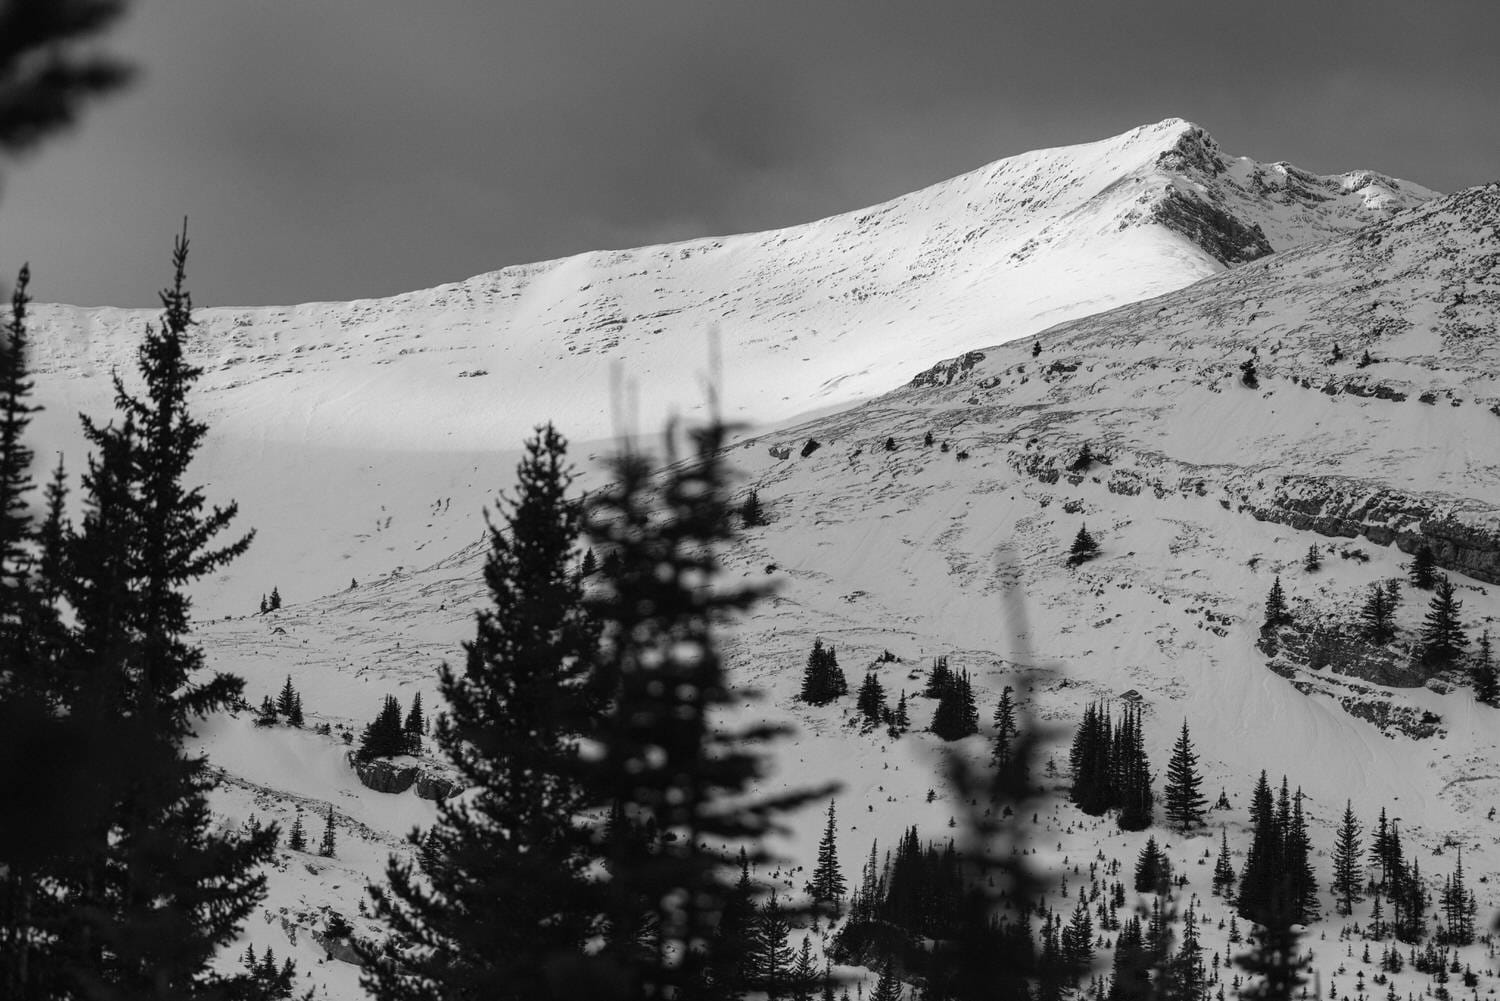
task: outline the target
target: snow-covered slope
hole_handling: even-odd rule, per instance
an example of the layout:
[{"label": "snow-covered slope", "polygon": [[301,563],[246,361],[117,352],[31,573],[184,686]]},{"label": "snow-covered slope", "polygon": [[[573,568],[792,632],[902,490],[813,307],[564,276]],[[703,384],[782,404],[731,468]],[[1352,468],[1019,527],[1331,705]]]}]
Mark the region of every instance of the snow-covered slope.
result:
[{"label": "snow-covered slope", "polygon": [[[199,308],[191,356],[206,369],[193,403],[212,428],[197,468],[204,480],[240,503],[244,523],[259,529],[256,544],[233,571],[199,590],[200,610],[218,615],[249,609],[274,585],[294,600],[343,588],[352,579],[431,560],[475,538],[473,515],[509,474],[515,449],[536,422],[550,419],[578,444],[606,440],[617,430],[610,385],[616,369],[637,388],[621,409],[625,426],[651,432],[669,412],[701,413],[712,329],[722,348],[722,413],[763,423],[830,409],[895,388],[941,357],[1188,285],[1235,262],[1338,234],[1432,197],[1425,188],[1366,172],[1318,178],[1287,166],[1224,156],[1202,129],[1176,118],[1101,141],[1022,154],[869,209],[778,231],[576,257],[514,268],[391,299],[259,308]],[[39,398],[48,408],[35,425],[38,455],[64,454],[75,472],[84,462],[77,412],[104,418],[110,410],[112,369],[131,375],[132,353],[151,312],[38,305],[32,340]],[[45,274],[32,287],[45,297]]]},{"label": "snow-covered slope", "polygon": [[[1293,168],[1225,157],[1203,130],[1177,118],[1096,142],[1022,154],[871,208],[776,231],[593,254],[504,269],[456,283],[379,300],[200,311],[196,356],[206,369],[200,404],[223,436],[326,446],[474,450],[519,440],[538,419],[550,418],[575,438],[598,439],[616,432],[609,380],[616,366],[636,388],[633,409],[639,427],[654,428],[669,414],[701,412],[711,330],[721,345],[725,415],[763,423],[867,397],[897,386],[912,369],[985,340],[1020,336],[1054,323],[1182,287],[1226,266],[1363,225],[1432,197],[1423,187],[1366,172],[1319,178]],[[124,362],[150,312],[39,306],[38,372],[88,378],[102,400],[109,369]]]},{"label": "snow-covered slope", "polygon": [[[841,780],[839,854],[852,878],[874,839],[888,847],[910,823],[939,841],[961,807],[936,775],[937,740],[917,732],[895,741],[851,726],[849,699],[816,709],[794,701],[813,637],[833,643],[853,685],[870,665],[890,692],[916,692],[929,657],[942,653],[975,676],[983,721],[1006,683],[1050,732],[1048,787],[1066,786],[1066,740],[1086,701],[1136,693],[1144,710],[1147,747],[1159,774],[1183,719],[1190,723],[1211,799],[1225,789],[1232,809],[1210,813],[1213,830],[1187,839],[1158,829],[1130,835],[1056,804],[1021,829],[1054,874],[1099,857],[1130,867],[1148,832],[1167,842],[1176,870],[1190,879],[1178,902],[1198,897],[1205,952],[1229,955],[1226,906],[1207,889],[1220,824],[1244,851],[1249,793],[1261,768],[1304,788],[1316,849],[1326,854],[1346,798],[1366,825],[1387,808],[1430,882],[1448,873],[1459,846],[1485,923],[1497,913],[1490,889],[1499,870],[1500,716],[1474,702],[1456,674],[1427,679],[1409,667],[1409,649],[1429,596],[1403,587],[1398,641],[1384,652],[1359,640],[1352,623],[1369,584],[1403,577],[1404,548],[1427,539],[1459,583],[1464,625],[1473,636],[1500,616],[1493,495],[1500,476],[1497,308],[1500,303],[1500,185],[1444,197],[1358,233],[1248,264],[1185,289],[1044,331],[1036,356],[1030,340],[969,352],[868,403],[741,441],[732,458],[771,516],[725,556],[729,574],[781,585],[728,636],[735,679],[767,696],[747,711],[793,722],[799,735],[778,750],[772,785]],[[313,721],[358,730],[388,692],[433,700],[433,671],[471,632],[483,548],[475,544],[429,566],[363,579],[358,587],[259,616],[203,624],[211,663],[244,674],[255,701],[293,674]],[[352,971],[307,943],[327,904],[351,916],[371,860],[429,805],[412,797],[370,793],[339,760],[339,739],[251,729],[242,721],[221,721],[205,740],[208,753],[246,783],[225,792],[225,816],[290,819],[295,803],[336,804],[350,859],[335,866],[288,854],[254,942],[284,950],[292,927],[306,967],[338,997],[352,997]],[[1308,936],[1322,984],[1353,996],[1355,971],[1377,972],[1339,937],[1343,925],[1368,921],[1368,903],[1349,920],[1327,917]],[[1274,576],[1281,575],[1300,625],[1262,646],[1263,600]],[[784,846],[798,865],[811,860],[823,817],[808,810]],[[1082,524],[1100,537],[1103,556],[1072,570],[1063,559]],[[1401,996],[1427,979],[1408,970],[1392,978]],[[1478,971],[1493,967],[1483,945],[1462,952]],[[1328,915],[1329,858],[1314,858]],[[931,720],[932,704],[915,698],[915,726]],[[1303,570],[1309,546],[1319,547],[1323,568]],[[799,889],[806,874],[780,873],[783,889]],[[1252,359],[1259,386],[1244,385],[1241,364]],[[1009,332],[997,325],[974,343],[1003,341]],[[423,486],[391,482],[386,499]],[[1029,667],[1053,668],[1049,678],[1025,679]],[[1098,460],[1077,463],[1085,441]],[[290,760],[285,778],[266,761]],[[310,550],[317,536],[292,527]]]}]

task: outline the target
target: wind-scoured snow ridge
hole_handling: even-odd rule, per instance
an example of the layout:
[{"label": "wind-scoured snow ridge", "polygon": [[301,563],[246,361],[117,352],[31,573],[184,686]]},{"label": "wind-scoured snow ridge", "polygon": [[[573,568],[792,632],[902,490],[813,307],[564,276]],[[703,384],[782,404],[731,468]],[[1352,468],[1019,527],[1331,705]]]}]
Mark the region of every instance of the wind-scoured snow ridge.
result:
[{"label": "wind-scoured snow ridge", "polygon": [[[942,411],[960,448],[1007,448],[1015,464],[1035,475],[1060,475],[1056,458],[1086,441],[1112,457],[1111,490],[1205,490],[1237,509],[1338,537],[1361,536],[1410,551],[1426,542],[1444,566],[1500,583],[1500,510],[1494,492],[1500,467],[1500,347],[1495,330],[1500,307],[1500,184],[1456,193],[1337,240],[1280,254],[1161,297],[1058,326],[1039,335],[1040,355],[1017,343],[972,351],[919,373],[910,386]],[[990,432],[995,414],[1016,415],[1000,442]],[[1256,372],[1255,389],[1245,386],[1245,364]]]},{"label": "wind-scoured snow ridge", "polygon": [[[576,438],[599,439],[616,432],[610,380],[617,367],[635,390],[625,406],[639,428],[656,428],[671,412],[702,413],[711,335],[722,346],[723,412],[730,418],[766,423],[868,397],[898,386],[913,368],[995,336],[1020,337],[1052,324],[1182,287],[1234,264],[1366,225],[1433,196],[1425,188],[1365,172],[1320,178],[1289,166],[1225,157],[1202,128],[1169,118],[1109,139],[1017,155],[876,206],[781,230],[582,255],[504,270],[385,299],[275,307],[200,309],[193,353],[206,370],[201,397],[217,433],[325,446],[475,449],[518,440],[545,416]],[[83,376],[105,401],[111,368],[124,369],[151,311],[38,306],[35,367],[43,377]]]}]

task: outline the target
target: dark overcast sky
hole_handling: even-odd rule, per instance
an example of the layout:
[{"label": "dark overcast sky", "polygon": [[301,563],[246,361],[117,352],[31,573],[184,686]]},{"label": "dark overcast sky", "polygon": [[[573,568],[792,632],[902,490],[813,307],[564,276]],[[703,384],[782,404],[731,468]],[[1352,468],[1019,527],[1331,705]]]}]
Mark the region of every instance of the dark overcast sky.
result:
[{"label": "dark overcast sky", "polygon": [[1497,0],[1236,2],[761,0],[755,2],[611,0],[141,0],[106,40],[142,72],[129,92],[92,107],[81,127],[0,170],[0,268],[9,274],[28,256],[39,298],[89,304],[154,305],[178,219],[188,213],[194,245],[191,279],[199,304],[260,304],[384,295],[570,253],[788,225],[873,203],[1028,149],[1092,140],[1177,114],[1205,126],[1229,153],[1290,162],[1324,173],[1368,166],[1446,191],[1499,178],[1500,4]]}]

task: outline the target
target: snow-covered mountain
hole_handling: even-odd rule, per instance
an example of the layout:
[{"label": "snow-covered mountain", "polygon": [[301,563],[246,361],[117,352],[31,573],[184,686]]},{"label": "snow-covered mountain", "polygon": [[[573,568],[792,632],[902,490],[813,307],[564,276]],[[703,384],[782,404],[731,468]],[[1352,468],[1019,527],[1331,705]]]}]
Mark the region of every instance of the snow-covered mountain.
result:
[{"label": "snow-covered mountain", "polygon": [[[851,877],[874,841],[889,847],[909,824],[940,841],[961,808],[936,775],[940,742],[920,732],[895,740],[854,727],[848,699],[815,709],[794,700],[814,636],[833,644],[854,685],[868,666],[890,692],[916,693],[929,658],[940,653],[974,674],[983,719],[1006,683],[1050,732],[1048,785],[1066,788],[1066,738],[1090,699],[1140,699],[1151,760],[1160,772],[1184,718],[1202,755],[1210,800],[1223,788],[1233,806],[1211,814],[1213,830],[1185,839],[1160,829],[1125,835],[1060,803],[1022,830],[1054,872],[1101,855],[1128,868],[1149,833],[1164,841],[1202,916],[1205,952],[1239,953],[1220,924],[1230,911],[1207,887],[1220,824],[1243,853],[1250,788],[1261,768],[1305,791],[1326,915],[1333,826],[1348,799],[1365,825],[1387,808],[1430,881],[1442,880],[1459,846],[1485,924],[1498,912],[1488,887],[1500,870],[1500,828],[1486,811],[1500,803],[1497,711],[1475,704],[1459,673],[1428,677],[1409,663],[1429,594],[1403,587],[1397,643],[1380,649],[1358,637],[1356,612],[1370,584],[1404,577],[1405,551],[1425,539],[1459,582],[1465,628],[1474,636],[1500,616],[1493,493],[1500,465],[1497,437],[1500,184],[1437,199],[1353,234],[1265,258],[1170,294],[1057,326],[1025,341],[978,348],[915,374],[904,387],[854,408],[773,429],[734,447],[734,461],[771,516],[726,556],[729,573],[781,585],[729,635],[735,678],[767,695],[748,711],[793,723],[799,736],[779,749],[773,785],[841,780],[839,853]],[[290,671],[315,720],[357,731],[387,694],[434,696],[432,670],[473,630],[468,612],[483,600],[477,543],[424,569],[380,575],[349,591],[203,627],[212,662],[245,675],[253,697],[274,691]],[[432,805],[413,794],[379,794],[356,782],[337,739],[251,728],[248,719],[217,719],[205,731],[207,751],[245,783],[224,795],[225,815],[290,818],[293,803],[333,804],[350,836],[348,857],[332,863],[287,856],[256,943],[284,949],[289,929],[300,932],[298,954],[335,996],[352,997],[354,971],[306,942],[332,908],[348,914],[371,867]],[[1347,920],[1327,916],[1309,935],[1323,989],[1378,972],[1337,941],[1343,925],[1367,921],[1368,903]],[[1260,629],[1266,592],[1279,574],[1299,622],[1267,645]],[[797,863],[811,858],[824,818],[809,810],[784,846]],[[1101,539],[1103,557],[1070,570],[1063,557],[1083,524]],[[1410,969],[1391,977],[1402,995],[1427,983]],[[1492,966],[1482,944],[1461,951],[1477,971]],[[915,726],[930,720],[931,702],[912,699]],[[1030,666],[1056,671],[1043,681],[1019,680]],[[802,877],[782,872],[783,889],[798,889]],[[1324,566],[1303,569],[1314,545]]]},{"label": "snow-covered mountain", "polygon": [[[1021,336],[1055,323],[1182,287],[1225,267],[1372,223],[1433,196],[1427,188],[1364,171],[1330,177],[1223,155],[1205,131],[1176,118],[1101,141],[1017,155],[871,208],[776,231],[596,253],[505,269],[457,283],[378,300],[199,311],[198,361],[207,369],[200,397],[219,434],[321,445],[463,450],[516,441],[544,416],[580,440],[616,433],[610,378],[616,368],[637,388],[631,405],[638,428],[656,428],[671,412],[702,413],[711,330],[721,346],[725,416],[762,423],[862,399],[898,386],[912,369],[980,343]],[[36,369],[102,378],[123,362],[150,311],[41,307]]]},{"label": "snow-covered mountain", "polygon": [[[292,310],[202,310],[200,409],[215,423],[200,468],[212,501],[238,498],[260,534],[252,553],[201,597],[213,620],[199,625],[211,666],[243,675],[253,703],[292,675],[312,725],[329,723],[329,735],[283,728],[255,729],[246,714],[205,720],[201,747],[226,771],[216,805],[226,824],[256,816],[289,824],[300,805],[313,831],[331,806],[339,831],[339,858],[284,852],[247,940],[296,957],[309,982],[335,1000],[359,998],[356,970],[320,937],[335,910],[368,934],[359,899],[411,826],[430,823],[434,805],[414,788],[384,793],[362,783],[346,760],[343,733],[357,734],[388,693],[436,704],[434,668],[473,633],[472,612],[482,600],[479,503],[509,482],[513,447],[526,422],[576,417],[577,437],[608,429],[591,382],[621,353],[644,387],[689,388],[705,324],[716,318],[723,336],[729,403],[772,423],[732,449],[744,489],[755,487],[771,516],[725,555],[729,574],[780,585],[726,636],[735,679],[766,694],[743,711],[793,723],[799,735],[777,749],[772,786],[839,779],[839,857],[855,877],[874,840],[889,847],[909,824],[940,841],[960,808],[934,765],[942,748],[925,732],[895,740],[854,727],[848,698],[819,709],[797,703],[801,670],[815,636],[833,644],[854,685],[868,666],[892,693],[919,689],[929,657],[971,671],[986,722],[1002,685],[1014,683],[1030,713],[1050,728],[1053,792],[1066,786],[1066,741],[1085,702],[1138,697],[1158,773],[1184,719],[1190,721],[1211,800],[1222,787],[1233,805],[1188,839],[1159,829],[1126,835],[1057,801],[1022,829],[1054,872],[1101,857],[1129,867],[1149,832],[1189,879],[1182,901],[1196,894],[1206,953],[1241,951],[1217,925],[1229,910],[1210,894],[1208,864],[1221,824],[1242,852],[1250,789],[1261,768],[1302,786],[1316,844],[1324,853],[1348,798],[1367,825],[1383,806],[1426,872],[1439,880],[1452,863],[1430,856],[1461,846],[1483,923],[1500,903],[1487,895],[1500,868],[1500,728],[1453,675],[1427,679],[1409,666],[1409,648],[1428,595],[1406,588],[1397,642],[1383,651],[1363,642],[1350,625],[1368,585],[1403,575],[1404,550],[1425,539],[1456,577],[1471,634],[1500,616],[1500,522],[1493,502],[1500,462],[1500,185],[1437,198],[1430,191],[1365,173],[1318,179],[1288,166],[1226,158],[1200,129],[1174,119],[1096,144],[1025,154],[883,206],[768,235],[590,255],[380,302]],[[75,408],[104,415],[103,375],[121,361],[143,318],[135,314],[57,309],[38,336],[38,400],[45,443],[66,444]],[[1339,940],[1342,918],[1311,929],[1314,962],[1352,998],[1355,970],[1376,970]],[[1300,623],[1266,644],[1262,601],[1280,574]],[[811,859],[824,817],[806,812],[783,843],[795,866]],[[1101,557],[1072,570],[1067,545],[1082,524],[1100,537]],[[276,583],[289,604],[268,616],[237,614]],[[440,762],[414,762],[428,796],[442,792]],[[1425,987],[1410,970],[1392,978],[1402,994]],[[1494,963],[1478,945],[1462,954],[1478,970]],[[758,874],[800,890],[805,873]],[[919,729],[933,704],[912,698]],[[1024,668],[1051,667],[1047,679],[1023,679]],[[1301,569],[1317,545],[1324,566]]]},{"label": "snow-covered mountain", "polygon": [[[550,419],[578,444],[608,439],[622,424],[650,433],[671,411],[702,414],[709,331],[716,330],[722,354],[722,413],[763,424],[840,406],[893,389],[940,358],[1184,286],[1243,261],[1348,231],[1432,198],[1427,188],[1364,171],[1321,179],[1289,166],[1224,156],[1204,130],[1177,118],[1098,142],[1022,154],[869,209],[778,231],[576,257],[515,268],[391,299],[259,308],[201,308],[191,351],[205,371],[194,401],[213,429],[198,468],[237,501],[259,539],[235,571],[201,589],[201,609],[216,615],[251,608],[273,584],[289,595],[322,594],[393,566],[428,561],[474,538],[473,512],[486,503],[512,466],[512,451],[538,421]],[[38,454],[64,453],[77,470],[84,454],[76,413],[107,414],[113,368],[130,376],[133,349],[152,312],[37,305],[33,340],[39,395],[50,407],[37,422]],[[636,389],[620,408],[612,405],[611,376],[618,370]]]}]

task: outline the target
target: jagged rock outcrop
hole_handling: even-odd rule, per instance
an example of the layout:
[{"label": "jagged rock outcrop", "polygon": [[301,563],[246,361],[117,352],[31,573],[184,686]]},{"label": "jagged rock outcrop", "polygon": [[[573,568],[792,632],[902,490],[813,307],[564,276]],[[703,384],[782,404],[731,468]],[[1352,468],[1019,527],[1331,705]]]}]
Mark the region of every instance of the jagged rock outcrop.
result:
[{"label": "jagged rock outcrop", "polygon": [[349,760],[362,784],[373,790],[390,794],[399,794],[415,787],[417,795],[422,798],[437,801],[448,798],[459,791],[459,786],[452,776],[429,763],[417,762],[410,758],[361,760],[351,754]]}]

